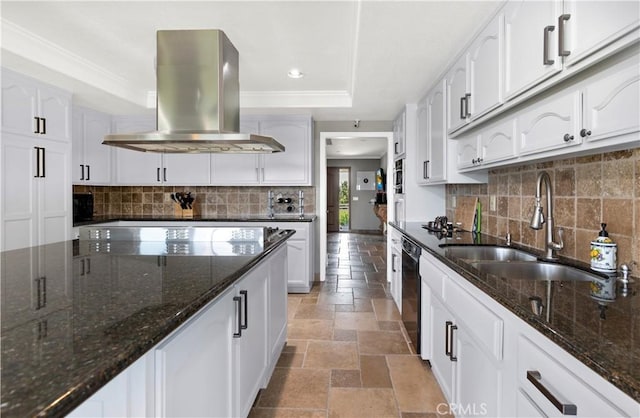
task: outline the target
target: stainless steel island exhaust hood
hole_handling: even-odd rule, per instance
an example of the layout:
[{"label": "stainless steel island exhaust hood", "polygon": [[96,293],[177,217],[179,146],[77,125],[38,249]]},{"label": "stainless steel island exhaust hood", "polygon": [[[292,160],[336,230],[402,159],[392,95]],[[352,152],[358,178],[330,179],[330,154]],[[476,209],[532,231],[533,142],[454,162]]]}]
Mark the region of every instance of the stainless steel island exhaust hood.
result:
[{"label": "stainless steel island exhaust hood", "polygon": [[113,134],[105,136],[103,144],[147,152],[180,153],[270,153],[284,151],[284,147],[273,138],[259,135],[239,133],[239,88],[238,51],[221,30],[162,30],[157,32],[157,131],[125,134]]}]

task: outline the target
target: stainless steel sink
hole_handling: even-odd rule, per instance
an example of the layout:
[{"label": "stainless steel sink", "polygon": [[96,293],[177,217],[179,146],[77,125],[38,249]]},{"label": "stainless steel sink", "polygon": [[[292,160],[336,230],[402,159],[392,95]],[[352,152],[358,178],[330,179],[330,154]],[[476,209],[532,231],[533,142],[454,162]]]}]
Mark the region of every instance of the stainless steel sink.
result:
[{"label": "stainless steel sink", "polygon": [[458,246],[445,246],[445,256],[450,256],[466,260],[484,260],[507,261],[536,261],[536,256],[521,250],[513,248],[493,246],[475,245],[460,245]]},{"label": "stainless steel sink", "polygon": [[554,281],[603,281],[602,277],[592,273],[565,265],[543,262],[520,261],[504,262],[479,261],[468,263],[473,267],[483,273],[497,276],[509,279],[531,280]]}]

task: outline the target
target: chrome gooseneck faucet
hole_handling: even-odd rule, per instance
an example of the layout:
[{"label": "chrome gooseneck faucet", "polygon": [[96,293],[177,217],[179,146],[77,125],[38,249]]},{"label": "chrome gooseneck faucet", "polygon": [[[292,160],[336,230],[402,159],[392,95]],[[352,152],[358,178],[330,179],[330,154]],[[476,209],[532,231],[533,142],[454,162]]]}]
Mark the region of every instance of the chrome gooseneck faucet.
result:
[{"label": "chrome gooseneck faucet", "polygon": [[[544,259],[549,260],[557,260],[558,258],[556,251],[563,249],[563,229],[558,227],[559,244],[554,241],[553,199],[552,192],[552,188],[550,178],[546,171],[542,171],[537,177],[535,201],[535,206],[530,225],[532,229],[538,230],[542,229],[542,224],[546,223],[545,236],[545,247],[546,251]],[[543,180],[546,187],[547,215],[547,219],[545,219],[541,202],[541,190]]]}]

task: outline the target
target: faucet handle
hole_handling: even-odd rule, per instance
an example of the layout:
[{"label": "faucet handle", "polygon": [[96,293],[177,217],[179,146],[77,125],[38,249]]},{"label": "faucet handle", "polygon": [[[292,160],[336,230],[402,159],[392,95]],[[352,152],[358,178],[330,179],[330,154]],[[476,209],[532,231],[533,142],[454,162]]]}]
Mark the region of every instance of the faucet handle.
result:
[{"label": "faucet handle", "polygon": [[561,250],[564,248],[564,244],[563,240],[564,230],[562,227],[557,227],[559,243],[554,242],[552,238],[548,239],[551,241],[547,245],[554,250]]}]

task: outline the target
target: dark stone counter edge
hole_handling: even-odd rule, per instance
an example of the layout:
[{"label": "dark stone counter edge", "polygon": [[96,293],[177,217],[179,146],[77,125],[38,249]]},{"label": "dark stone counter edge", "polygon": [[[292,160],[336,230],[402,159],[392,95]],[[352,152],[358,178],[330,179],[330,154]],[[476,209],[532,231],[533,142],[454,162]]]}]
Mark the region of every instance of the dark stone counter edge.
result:
[{"label": "dark stone counter edge", "polygon": [[34,411],[32,416],[45,417],[58,417],[63,416],[71,412],[128,367],[144,355],[180,326],[196,314],[205,306],[221,295],[250,270],[261,262],[283,244],[296,232],[290,231],[286,234],[282,234],[277,241],[273,241],[262,253],[238,270],[188,304],[169,321],[165,325],[154,337],[131,345],[114,357],[111,365],[103,369],[97,370],[77,385],[70,388],[57,399],[53,400],[49,405],[42,405],[40,409]]},{"label": "dark stone counter edge", "polygon": [[192,218],[180,218],[165,216],[143,216],[139,217],[131,216],[98,216],[91,220],[85,221],[74,222],[72,227],[77,227],[117,221],[165,221],[204,222],[312,222],[318,217],[315,215],[306,215],[302,218],[286,215],[288,216],[277,216],[273,218],[263,217],[207,217],[195,216]]},{"label": "dark stone counter edge", "polygon": [[478,277],[431,248],[419,239],[391,221],[389,225],[407,236],[444,264],[459,274],[476,287],[533,327],[598,374],[635,400],[640,402],[640,382],[623,372],[612,370],[602,365],[597,359],[590,355],[588,347],[581,346],[579,342],[561,333],[561,331],[535,317],[530,311],[525,310],[522,306],[510,299],[504,297],[481,281]]}]

